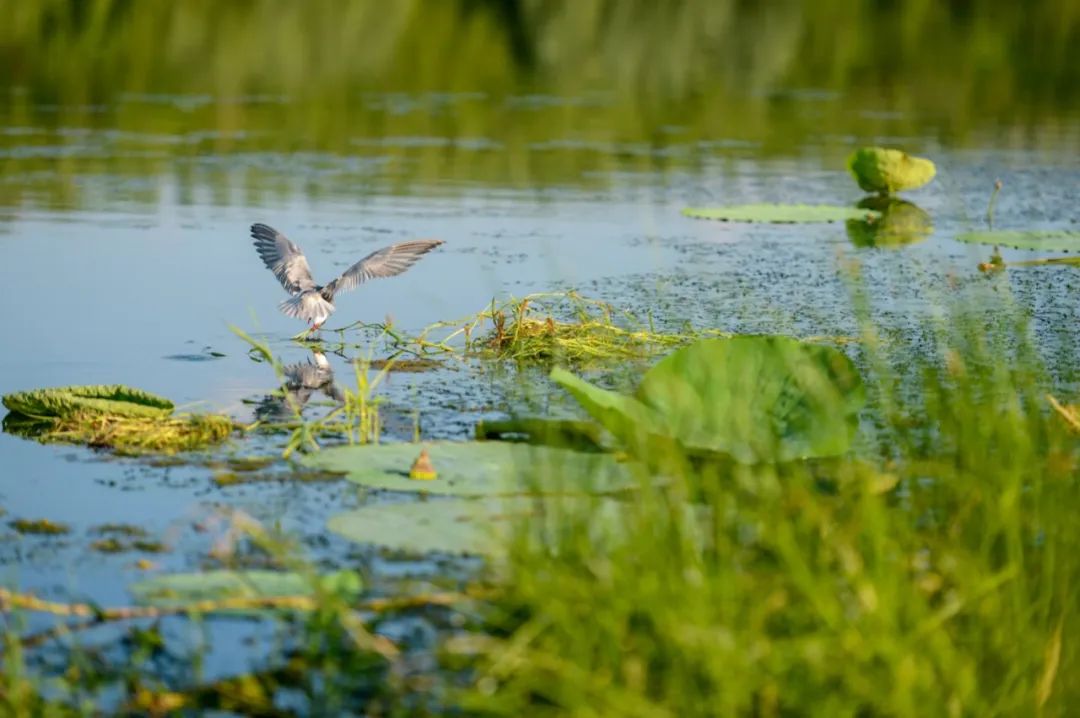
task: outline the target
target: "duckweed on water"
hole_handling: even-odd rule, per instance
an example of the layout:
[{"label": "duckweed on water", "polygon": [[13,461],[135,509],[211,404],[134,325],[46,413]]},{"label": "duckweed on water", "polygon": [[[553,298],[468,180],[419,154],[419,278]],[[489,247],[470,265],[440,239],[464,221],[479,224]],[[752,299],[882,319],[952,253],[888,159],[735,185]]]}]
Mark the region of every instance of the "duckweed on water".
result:
[{"label": "duckweed on water", "polygon": [[131,541],[123,540],[114,536],[110,536],[95,541],[90,544],[91,549],[99,552],[112,554],[117,553],[137,552],[146,553],[164,553],[168,551],[169,547],[158,541],[143,539]]},{"label": "duckweed on water", "polygon": [[147,535],[146,530],[136,525],[120,523],[108,523],[92,527],[91,532],[101,535],[117,535],[131,537],[143,537]]}]

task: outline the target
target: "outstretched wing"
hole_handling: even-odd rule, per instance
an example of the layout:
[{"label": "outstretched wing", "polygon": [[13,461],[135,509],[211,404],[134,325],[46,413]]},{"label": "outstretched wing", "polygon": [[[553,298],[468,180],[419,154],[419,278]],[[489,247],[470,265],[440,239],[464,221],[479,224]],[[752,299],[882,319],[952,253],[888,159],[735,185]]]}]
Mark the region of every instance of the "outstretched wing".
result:
[{"label": "outstretched wing", "polygon": [[274,274],[287,292],[294,295],[316,287],[315,283],[311,276],[309,265],[300,248],[280,233],[265,224],[257,223],[252,225],[251,232],[257,252],[265,264]]},{"label": "outstretched wing", "polygon": [[395,276],[404,272],[426,253],[444,243],[442,240],[414,240],[384,248],[372,253],[352,266],[339,277],[327,285],[322,292],[324,297],[332,298],[336,292],[349,290],[370,279]]}]

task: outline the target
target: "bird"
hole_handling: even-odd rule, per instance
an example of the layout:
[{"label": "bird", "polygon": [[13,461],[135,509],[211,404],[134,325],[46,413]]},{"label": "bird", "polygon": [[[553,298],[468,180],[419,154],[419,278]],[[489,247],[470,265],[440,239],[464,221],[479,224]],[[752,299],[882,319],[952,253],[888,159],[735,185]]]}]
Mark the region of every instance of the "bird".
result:
[{"label": "bird", "polygon": [[395,276],[404,272],[425,254],[445,243],[441,240],[413,240],[385,247],[373,252],[350,267],[340,276],[325,285],[317,285],[312,277],[308,262],[300,248],[283,234],[266,224],[254,223],[250,230],[257,253],[291,297],[279,304],[279,309],[288,316],[305,320],[313,331],[318,330],[335,310],[334,299],[336,293],[353,289],[361,283],[370,279]]}]

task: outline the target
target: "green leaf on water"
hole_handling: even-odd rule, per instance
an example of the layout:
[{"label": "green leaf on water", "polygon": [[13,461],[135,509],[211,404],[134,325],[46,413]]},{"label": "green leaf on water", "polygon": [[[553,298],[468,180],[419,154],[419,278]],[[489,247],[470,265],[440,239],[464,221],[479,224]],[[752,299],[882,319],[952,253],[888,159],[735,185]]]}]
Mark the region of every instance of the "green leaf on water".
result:
[{"label": "green leaf on water", "polygon": [[[217,601],[242,598],[310,597],[315,594],[315,587],[310,580],[297,573],[259,570],[245,571],[218,570],[194,573],[165,574],[132,584],[128,588],[138,604],[159,607],[171,607],[187,605],[201,601]],[[321,576],[317,579],[324,589],[357,596],[363,588],[359,574],[349,571],[341,571]],[[244,614],[258,609],[241,609]],[[227,609],[234,613],[238,609]]]},{"label": "green leaf on water", "polygon": [[643,439],[654,442],[668,436],[690,450],[723,454],[745,463],[780,461],[837,455],[846,451],[854,434],[856,415],[866,399],[861,379],[850,359],[836,349],[776,336],[700,340],[664,358],[647,372],[633,398],[596,387],[559,368],[552,372],[552,379],[572,392],[589,414],[633,451],[641,448]]},{"label": "green leaf on water", "polygon": [[[470,499],[456,498],[373,504],[331,517],[327,525],[330,530],[358,543],[373,543],[397,550],[420,554],[435,552],[499,556],[505,553],[516,531],[527,525],[537,540],[545,542],[564,526],[557,518],[565,512],[576,512],[588,516],[590,539],[612,541],[625,536],[621,512],[626,511],[630,505],[617,500],[579,495],[555,496],[519,496]],[[686,510],[698,510],[688,506]]]},{"label": "green leaf on water", "polygon": [[923,186],[932,180],[936,173],[936,167],[931,160],[910,155],[900,150],[877,147],[865,147],[857,150],[850,155],[847,161],[848,169],[860,187],[865,191],[886,195]]},{"label": "green leaf on water", "polygon": [[723,207],[705,208],[685,208],[682,213],[688,217],[729,222],[754,223],[825,223],[859,219],[863,220],[879,216],[878,212],[867,208],[825,205],[784,204],[748,204]]},{"label": "green leaf on water", "polygon": [[532,499],[520,497],[475,500],[461,499],[436,500],[373,504],[331,517],[328,522],[328,529],[357,543],[373,543],[412,553],[442,552],[484,554],[498,553],[504,545],[510,523],[515,516],[530,510]]},{"label": "green leaf on water", "polygon": [[[630,466],[618,461],[610,454],[577,452],[567,449],[500,442],[479,441],[475,442],[434,442],[422,444],[387,444],[340,446],[305,455],[300,463],[313,468],[345,473],[348,480],[370,488],[444,495],[471,496],[529,493],[542,477],[547,490],[557,485],[549,474],[556,474],[560,477],[580,477],[579,482],[561,487],[568,491],[611,491],[634,485]],[[409,478],[410,468],[422,449],[426,450],[438,478],[429,481]]]},{"label": "green leaf on water", "polygon": [[1080,251],[1080,231],[1072,230],[999,230],[997,231],[978,231],[961,234],[956,237],[961,242],[999,246],[1036,251],[1063,252]]},{"label": "green leaf on water", "polygon": [[62,418],[76,414],[91,413],[115,416],[156,418],[170,415],[175,407],[168,399],[138,389],[121,385],[94,385],[50,388],[8,394],[2,398],[3,405],[13,413],[27,417],[43,419]]}]

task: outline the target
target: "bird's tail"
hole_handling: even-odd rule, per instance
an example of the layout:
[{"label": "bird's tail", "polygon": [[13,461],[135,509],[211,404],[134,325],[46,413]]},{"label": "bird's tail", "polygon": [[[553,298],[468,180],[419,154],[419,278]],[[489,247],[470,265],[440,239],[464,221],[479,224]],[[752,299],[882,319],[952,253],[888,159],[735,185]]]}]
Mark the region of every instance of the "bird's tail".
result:
[{"label": "bird's tail", "polygon": [[334,311],[334,306],[323,298],[317,291],[309,290],[295,295],[279,304],[279,309],[288,316],[300,319],[316,325],[320,325],[327,320]]}]

